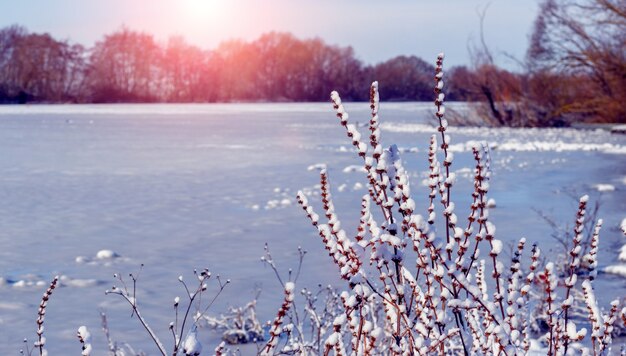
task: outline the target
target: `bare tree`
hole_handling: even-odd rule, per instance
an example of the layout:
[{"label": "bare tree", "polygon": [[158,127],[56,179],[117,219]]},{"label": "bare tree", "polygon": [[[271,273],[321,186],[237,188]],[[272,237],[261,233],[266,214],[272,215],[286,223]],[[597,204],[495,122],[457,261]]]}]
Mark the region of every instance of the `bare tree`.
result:
[{"label": "bare tree", "polygon": [[[540,7],[540,11],[534,25],[534,29],[527,55],[527,59],[530,75],[543,81],[550,90],[558,90],[566,100],[555,105],[554,112],[563,115],[572,115],[576,118],[589,118],[595,121],[618,122],[626,122],[626,44],[626,0],[544,0]],[[563,80],[569,82],[567,86],[561,85]]]},{"label": "bare tree", "polygon": [[626,122],[626,23],[626,0],[543,0],[534,24],[526,59],[518,62],[522,65],[523,73],[513,73],[497,67],[494,61],[494,57],[485,40],[483,26],[486,12],[486,8],[479,12],[480,28],[480,41],[469,48],[473,66],[468,70],[458,69],[451,78],[454,88],[465,88],[458,92],[465,98],[482,102],[477,107],[487,124],[495,126],[564,126],[579,121],[606,122]]},{"label": "bare tree", "polygon": [[476,106],[479,115],[484,118],[486,124],[492,126],[537,126],[542,124],[524,110],[524,105],[522,85],[523,76],[498,67],[495,62],[494,57],[484,37],[484,24],[488,7],[477,11],[480,26],[479,39],[478,43],[469,43],[468,48],[471,60],[471,66],[469,70],[461,68],[455,71],[451,79],[453,88],[464,88],[460,91],[466,98],[478,100],[481,104]]},{"label": "bare tree", "polygon": [[59,41],[46,34],[28,33],[24,28],[17,26],[11,26],[0,31],[0,84],[0,99],[11,101],[24,101],[29,98],[44,101],[61,101],[76,100],[83,79],[84,61],[84,48],[79,45],[71,45],[65,41]]},{"label": "bare tree", "polygon": [[105,36],[104,40],[97,43],[91,53],[89,77],[90,84],[94,91],[94,101],[101,101],[138,100],[145,101],[156,100],[160,87],[160,72],[159,63],[162,53],[161,48],[157,45],[152,36],[144,33],[136,32],[124,28],[110,35]]}]

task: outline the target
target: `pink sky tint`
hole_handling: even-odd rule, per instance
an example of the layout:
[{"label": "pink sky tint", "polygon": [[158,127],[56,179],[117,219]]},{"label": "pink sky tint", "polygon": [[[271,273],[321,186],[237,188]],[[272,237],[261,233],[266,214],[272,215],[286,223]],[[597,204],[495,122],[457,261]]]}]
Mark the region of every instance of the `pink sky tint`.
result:
[{"label": "pink sky tint", "polygon": [[[367,63],[376,63],[400,54],[421,56],[428,61],[441,51],[446,51],[448,66],[469,63],[467,47],[469,41],[478,39],[479,29],[478,10],[490,3],[485,24],[486,39],[494,52],[507,52],[521,58],[524,54],[537,7],[537,0],[449,0],[443,1],[421,0],[400,0],[378,1],[369,0],[315,1],[287,0],[133,0],[86,1],[82,0],[24,0],[18,1],[0,0],[0,27],[19,23],[32,31],[49,33],[58,38],[64,38],[90,46],[104,35],[125,26],[150,33],[163,43],[172,35],[182,35],[188,42],[203,48],[216,48],[221,41],[237,38],[251,41],[264,32],[275,31],[290,32],[301,38],[320,37],[328,43],[353,47],[358,57]],[[514,68],[513,63],[498,55],[498,63],[506,67]]]}]

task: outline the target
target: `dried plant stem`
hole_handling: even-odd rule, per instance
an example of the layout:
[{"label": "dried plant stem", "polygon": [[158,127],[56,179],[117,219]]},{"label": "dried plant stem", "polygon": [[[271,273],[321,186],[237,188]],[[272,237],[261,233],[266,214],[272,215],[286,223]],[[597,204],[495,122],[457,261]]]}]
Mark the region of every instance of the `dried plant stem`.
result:
[{"label": "dried plant stem", "polygon": [[118,279],[123,286],[123,290],[115,286],[114,286],[109,290],[105,291],[105,294],[116,294],[121,296],[131,307],[132,311],[132,315],[136,315],[141,324],[144,328],[157,347],[159,351],[163,356],[167,356],[167,351],[157,336],[142,316],[137,305],[136,293],[136,289],[137,277],[132,274],[129,275],[133,281],[132,290],[132,295],[130,294],[126,285],[124,281],[121,276],[115,274],[114,277]]},{"label": "dried plant stem", "polygon": [[[569,319],[569,309],[573,302],[573,298],[570,296],[572,287],[575,285],[576,281],[575,273],[580,264],[579,254],[582,248],[580,245],[582,239],[582,235],[584,224],[588,196],[584,196],[579,199],[579,204],[574,231],[573,246],[570,252],[571,259],[569,264],[568,277],[565,282],[566,290],[565,300],[562,305],[562,309],[564,310],[564,325],[567,326]],[[564,346],[564,353],[567,354],[569,339],[567,335],[565,335]]]},{"label": "dried plant stem", "polygon": [[47,289],[44,293],[38,309],[38,317],[36,321],[37,325],[37,331],[38,341],[34,344],[39,350],[40,356],[43,356],[44,354],[45,337],[43,336],[44,328],[44,322],[48,301],[57,285],[60,276],[55,276]]},{"label": "dried plant stem", "polygon": [[[444,163],[446,183],[444,204],[447,209],[449,207],[450,203],[451,186],[448,181],[450,177],[450,168],[451,162],[448,150],[449,144],[449,138],[445,134],[448,124],[446,119],[444,119],[445,109],[443,105],[444,98],[445,96],[442,91],[444,83],[443,82],[443,54],[438,54],[435,70],[435,92],[436,96],[435,103],[437,110],[435,114],[439,123],[438,132],[439,130],[442,139],[441,148],[444,153]],[[446,214],[446,243],[450,245],[450,217]],[[448,249],[447,254],[447,259],[451,260],[451,253]]]},{"label": "dried plant stem", "polygon": [[280,308],[269,332],[270,338],[259,354],[265,356],[272,355],[276,347],[278,342],[278,338],[281,332],[281,328],[284,318],[291,307],[293,303],[294,297],[294,291],[295,285],[291,282],[287,282],[284,287],[284,291],[285,295],[283,303]]},{"label": "dried plant stem", "polygon": [[110,335],[110,331],[108,325],[107,317],[105,312],[104,311],[100,311],[101,321],[101,327],[107,341],[107,346],[108,344],[109,351],[115,355],[117,348],[115,344],[112,340]]},{"label": "dried plant stem", "polygon": [[142,316],[135,302],[131,301],[126,295],[122,295],[125,300],[130,304],[132,309],[134,313],[157,347],[159,351],[163,356],[168,355],[163,345],[154,332],[150,327]]}]

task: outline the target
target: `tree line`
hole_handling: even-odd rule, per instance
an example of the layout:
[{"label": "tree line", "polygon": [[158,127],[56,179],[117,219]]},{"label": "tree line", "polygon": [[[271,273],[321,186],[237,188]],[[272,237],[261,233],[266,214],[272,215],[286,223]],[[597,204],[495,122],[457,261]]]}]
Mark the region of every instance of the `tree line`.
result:
[{"label": "tree line", "polygon": [[[415,56],[399,56],[374,65],[365,64],[356,57],[352,48],[330,45],[319,39],[299,39],[288,33],[267,33],[252,41],[226,41],[211,51],[189,44],[181,37],[172,37],[165,43],[159,43],[152,35],[123,28],[105,36],[91,48],[57,39],[46,33],[32,33],[23,27],[16,25],[0,29],[0,103],[51,102],[100,103],[125,102],[161,102],[326,101],[331,90],[341,91],[344,100],[363,101],[370,99],[362,89],[378,79],[385,101],[432,101],[434,65]],[[498,126],[560,126],[583,120],[599,122],[626,122],[626,6],[623,0],[543,0],[534,25],[526,58],[518,59],[522,71],[512,72],[497,66],[482,36],[480,44],[471,48],[472,62],[466,66],[450,68],[445,74],[447,100],[473,101],[487,124]]]},{"label": "tree line", "polygon": [[56,39],[46,33],[30,33],[23,27],[14,25],[0,30],[0,102],[90,102],[97,103],[120,102],[221,102],[254,101],[325,101],[332,89],[340,90],[348,100],[368,100],[367,94],[362,92],[374,79],[384,83],[385,97],[390,100],[431,100],[434,66],[415,56],[399,56],[375,65],[366,65],[356,58],[353,48],[329,45],[320,39],[299,39],[288,33],[268,33],[251,42],[227,41],[214,50],[204,50],[189,44],[181,37],[172,37],[164,44],[158,43],[152,35],[124,28],[105,36],[91,48]]}]

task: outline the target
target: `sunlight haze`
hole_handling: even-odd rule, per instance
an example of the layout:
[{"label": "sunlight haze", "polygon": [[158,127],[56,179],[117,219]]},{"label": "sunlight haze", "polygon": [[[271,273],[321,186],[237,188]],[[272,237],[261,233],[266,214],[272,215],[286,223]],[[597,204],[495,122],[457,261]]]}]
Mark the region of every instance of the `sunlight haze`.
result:
[{"label": "sunlight haze", "polygon": [[105,35],[123,26],[155,35],[157,40],[164,42],[172,35],[182,36],[190,43],[206,49],[216,48],[223,41],[233,39],[253,40],[270,31],[290,32],[299,38],[320,37],[328,43],[353,47],[358,58],[369,64],[377,63],[397,55],[416,55],[428,60],[441,51],[446,51],[450,66],[469,63],[467,47],[469,42],[478,40],[479,32],[478,11],[489,5],[485,22],[485,35],[490,48],[498,55],[496,59],[503,66],[514,69],[516,65],[503,54],[503,51],[522,59],[527,47],[527,41],[537,9],[536,1],[497,0],[488,2],[483,0],[455,0],[443,2],[425,1],[334,1],[324,0],[312,2],[279,0],[273,1],[232,0],[187,0],[177,1],[155,0],[136,0],[132,1],[112,0],[104,2],[71,0],[47,1],[27,0],[18,2],[2,0],[0,4],[0,26],[20,24],[35,32],[48,32],[55,36],[90,46]]}]

